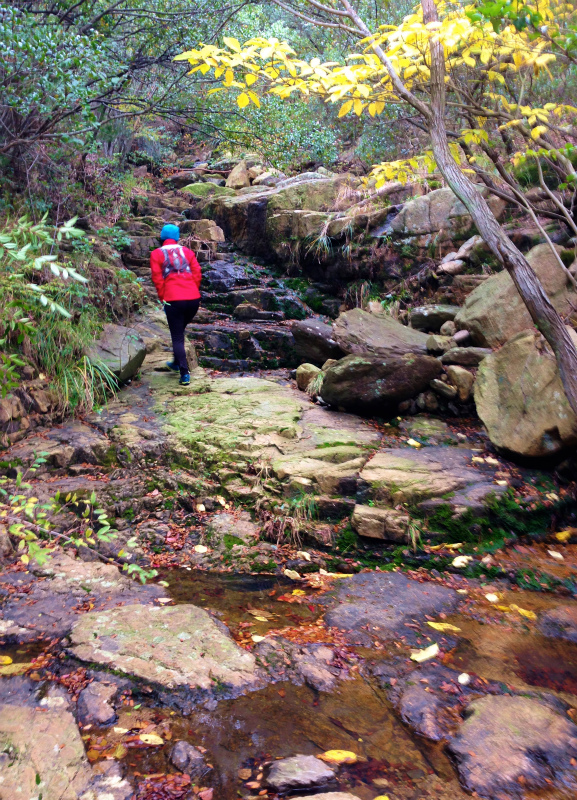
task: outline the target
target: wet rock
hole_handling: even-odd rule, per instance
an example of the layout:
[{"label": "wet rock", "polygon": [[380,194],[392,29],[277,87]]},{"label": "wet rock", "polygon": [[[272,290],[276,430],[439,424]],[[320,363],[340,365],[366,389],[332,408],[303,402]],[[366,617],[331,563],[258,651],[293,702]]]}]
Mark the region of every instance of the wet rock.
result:
[{"label": "wet rock", "polygon": [[146,347],[140,336],[134,329],[110,323],[106,323],[100,336],[94,345],[89,348],[87,355],[93,360],[103,364],[113,373],[120,383],[125,382],[136,375],[142,364],[146,355]]},{"label": "wet rock", "polygon": [[577,642],[577,609],[572,606],[560,606],[542,614],[539,619],[538,626],[541,632],[547,637],[564,639],[573,642]]},{"label": "wet rock", "polygon": [[408,543],[408,533],[410,521],[409,515],[395,509],[356,505],[354,509],[351,521],[352,527],[362,536],[400,543]]},{"label": "wet rock", "polygon": [[117,716],[114,708],[112,702],[118,692],[118,686],[98,681],[94,681],[79,693],[77,711],[79,720],[83,725],[94,724],[101,726],[109,725],[116,721]]},{"label": "wet rock", "polygon": [[93,775],[85,754],[84,745],[72,714],[64,709],[58,711],[4,704],[0,709],[0,796],[7,800],[15,798],[37,798],[40,794],[47,800],[78,800],[85,797],[92,799],[88,792]]},{"label": "wet rock", "polygon": [[565,792],[577,791],[577,771],[574,765],[577,754],[577,727],[566,717],[542,701],[528,697],[490,696],[473,702],[468,708],[469,716],[462,725],[458,734],[448,747],[457,761],[460,778],[466,789],[483,797],[522,798],[532,791],[556,789]]},{"label": "wet rock", "polygon": [[453,321],[459,310],[458,306],[445,305],[439,304],[434,304],[413,308],[410,313],[410,323],[413,328],[423,331],[432,332],[439,332],[443,324],[449,321]]},{"label": "wet rock", "polygon": [[186,604],[171,607],[143,606],[126,606],[102,612],[91,612],[82,616],[71,632],[71,653],[80,660],[105,665],[153,684],[172,689],[183,689],[195,695],[205,694],[215,687],[216,682],[230,691],[254,688],[258,680],[254,656],[236,645],[225,628],[218,624],[205,610]]},{"label": "wet rock", "polygon": [[[571,409],[565,395],[555,358],[542,337],[535,331],[529,330],[516,335],[499,350],[486,359],[479,368],[475,385],[475,401],[478,413],[486,427],[490,438],[494,445],[517,455],[529,457],[552,456],[577,444],[577,418]],[[577,344],[577,335],[573,333]]]},{"label": "wet rock", "polygon": [[181,772],[189,775],[194,778],[200,778],[210,769],[205,762],[203,754],[195,747],[183,740],[175,743],[170,753],[169,759],[173,766]]},{"label": "wet rock", "polygon": [[491,350],[486,348],[476,347],[453,347],[445,352],[441,357],[441,362],[448,365],[452,364],[464,366],[478,366],[487,356],[491,355]]},{"label": "wet rock", "polygon": [[417,396],[441,371],[439,360],[425,355],[407,354],[403,356],[393,355],[379,358],[366,355],[350,355],[340,360],[333,366],[326,370],[320,394],[325,402],[338,408],[365,412],[376,411],[380,413],[394,412],[401,401]]},{"label": "wet rock", "polygon": [[251,545],[258,541],[260,533],[260,527],[251,521],[250,514],[245,511],[235,515],[224,513],[217,514],[211,518],[206,527],[207,537],[212,546],[224,546],[225,542],[225,537],[232,537],[238,540],[239,544]]},{"label": "wet rock", "polygon": [[[379,573],[359,574],[340,580],[336,594],[337,605],[331,608],[325,616],[326,624],[347,632],[347,637],[354,643],[370,644],[374,638],[387,639],[403,634],[408,635],[409,630],[403,625],[407,621],[413,621],[456,609],[459,597],[453,590],[431,583],[421,583],[409,579],[400,573]],[[370,630],[370,635],[365,631]]]},{"label": "wet rock", "polygon": [[465,368],[457,365],[449,365],[447,368],[447,375],[452,385],[456,387],[459,398],[463,403],[470,399],[472,393],[475,380],[475,376]]},{"label": "wet rock", "polygon": [[442,741],[446,736],[446,730],[439,722],[443,707],[440,699],[430,692],[426,691],[425,687],[421,685],[407,687],[402,694],[399,704],[399,709],[402,719],[417,733],[433,741]]},{"label": "wet rock", "polygon": [[302,391],[306,391],[309,384],[321,371],[320,368],[312,364],[305,363],[299,366],[296,371],[296,380],[298,388]]},{"label": "wet rock", "polygon": [[[486,280],[467,297],[463,306],[455,320],[458,328],[467,328],[476,344],[495,348],[499,347],[516,334],[533,327],[533,322],[509,274],[504,270]],[[571,313],[571,309],[577,305],[577,294],[571,285],[548,244],[540,244],[530,250],[526,257],[556,309],[563,316]],[[563,248],[557,247],[557,252],[561,252]]]},{"label": "wet rock", "polygon": [[338,344],[330,326],[315,319],[294,322],[291,329],[295,342],[295,347],[298,355],[303,359],[321,367],[328,359],[339,359],[343,357],[344,353]]},{"label": "wet rock", "polygon": [[243,302],[234,309],[233,314],[235,318],[242,321],[259,320],[281,321],[284,317],[283,312],[265,311],[258,307],[247,302]]},{"label": "wet rock", "polygon": [[51,637],[66,635],[78,617],[78,608],[88,600],[101,608],[109,608],[122,603],[152,602],[154,598],[165,595],[162,587],[152,585],[142,586],[120,573],[116,566],[78,560],[62,554],[53,556],[38,572],[46,580],[40,580],[32,574],[16,573],[3,576],[0,582],[0,595],[5,595],[6,599],[0,612],[0,627],[18,641],[24,641],[32,634],[44,634]]},{"label": "wet rock", "polygon": [[391,317],[374,315],[357,308],[340,314],[333,327],[333,334],[340,348],[346,353],[351,354],[370,355],[382,358],[390,358],[394,356],[402,356],[409,353],[426,355],[427,349],[427,338],[426,334],[403,325]]},{"label": "wet rock", "polygon": [[298,755],[293,757],[282,759],[273,763],[270,769],[267,779],[267,785],[276,791],[283,792],[325,786],[336,776],[334,770],[322,761],[314,756]]},{"label": "wet rock", "polygon": [[360,473],[360,481],[366,486],[365,495],[380,504],[387,503],[394,506],[400,503],[419,504],[421,508],[433,508],[440,504],[448,505],[457,510],[468,507],[482,511],[484,500],[492,494],[499,494],[504,488],[493,484],[494,469],[490,468],[481,470],[473,468],[471,460],[475,452],[462,448],[450,448],[439,446],[430,446],[420,450],[406,449],[402,450],[394,449],[383,450],[374,455],[366,464]]},{"label": "wet rock", "polygon": [[203,286],[214,292],[226,292],[240,285],[246,285],[249,281],[245,271],[242,267],[223,261],[215,261],[210,264],[210,268],[203,270],[202,281],[203,279]]}]

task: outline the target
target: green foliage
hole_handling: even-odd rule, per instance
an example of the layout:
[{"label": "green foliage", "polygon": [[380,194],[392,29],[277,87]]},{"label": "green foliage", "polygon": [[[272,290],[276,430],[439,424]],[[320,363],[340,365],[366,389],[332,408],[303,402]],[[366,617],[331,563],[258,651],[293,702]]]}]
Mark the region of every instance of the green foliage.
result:
[{"label": "green foliage", "polygon": [[34,364],[40,372],[48,373],[64,410],[90,408],[103,401],[117,386],[114,376],[104,365],[93,363],[84,353],[94,341],[100,328],[97,309],[90,303],[83,311],[82,300],[86,295],[87,278],[70,265],[58,261],[58,246],[63,239],[79,240],[85,234],[74,227],[74,219],[56,229],[51,228],[44,219],[35,225],[25,216],[17,220],[7,222],[0,234],[0,302],[5,311],[0,327],[0,346],[4,351],[0,365],[0,393],[4,396],[19,384],[18,370],[27,362]]},{"label": "green foliage", "polygon": [[[17,471],[15,480],[5,477],[0,478],[0,516],[6,525],[11,536],[18,541],[17,550],[21,561],[27,565],[32,559],[41,566],[48,561],[56,546],[77,548],[82,546],[99,553],[95,548],[98,542],[111,542],[118,534],[113,529],[106,511],[98,506],[97,496],[93,491],[88,499],[71,492],[63,497],[59,491],[45,503],[34,496],[33,486],[25,480],[33,476],[46,462],[45,453],[39,453],[26,471]],[[128,574],[137,576],[143,583],[157,574],[156,570],[146,570],[135,564],[124,564],[123,568]],[[71,514],[78,520],[71,526],[63,527],[61,521],[64,516]],[[136,547],[136,540],[130,540],[126,546]],[[125,556],[124,550],[118,556]]]}]

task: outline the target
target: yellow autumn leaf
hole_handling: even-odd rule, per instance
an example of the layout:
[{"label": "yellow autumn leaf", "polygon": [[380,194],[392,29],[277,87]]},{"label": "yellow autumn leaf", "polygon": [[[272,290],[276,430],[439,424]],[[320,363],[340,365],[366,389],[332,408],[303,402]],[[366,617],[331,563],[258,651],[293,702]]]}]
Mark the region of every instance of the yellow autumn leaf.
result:
[{"label": "yellow autumn leaf", "polygon": [[414,448],[419,449],[423,446],[422,445],[421,443],[411,438],[409,439],[408,439],[406,443],[410,446]]},{"label": "yellow autumn leaf", "polygon": [[159,735],[155,734],[140,734],[139,739],[145,744],[155,746],[159,746],[164,744],[164,740]]},{"label": "yellow autumn leaf", "polygon": [[239,52],[241,48],[239,41],[233,37],[223,37],[223,42],[224,40],[225,45],[236,52]]},{"label": "yellow autumn leaf", "polygon": [[351,109],[353,104],[353,100],[347,100],[341,107],[339,111],[338,116],[340,118],[344,116],[349,113]]},{"label": "yellow autumn leaf", "polygon": [[577,530],[572,528],[571,528],[555,533],[555,537],[559,542],[564,543],[568,542],[572,535],[577,532]]},{"label": "yellow autumn leaf", "polygon": [[433,622],[429,621],[427,624],[435,630],[443,632],[447,631],[460,632],[460,628],[449,623],[445,623]]},{"label": "yellow autumn leaf", "polygon": [[246,85],[249,86],[253,85],[257,80],[257,76],[251,73],[249,73],[244,76],[245,78]]},{"label": "yellow autumn leaf", "polygon": [[533,620],[537,619],[536,613],[530,610],[524,609],[520,607],[515,604],[510,604],[511,610],[515,611],[524,617],[528,619]]},{"label": "yellow autumn leaf", "polygon": [[25,663],[14,663],[3,666],[0,666],[0,676],[10,676],[19,675],[25,673],[28,669],[32,667],[32,662],[27,662]]},{"label": "yellow autumn leaf", "polygon": [[250,100],[247,94],[243,92],[237,97],[237,104],[240,109],[243,109],[250,104]]},{"label": "yellow autumn leaf", "polygon": [[362,113],[364,106],[361,100],[359,99],[355,99],[353,106],[354,112],[359,117]]},{"label": "yellow autumn leaf", "polygon": [[357,755],[351,751],[341,750],[330,750],[316,756],[318,758],[329,763],[340,764],[355,763],[358,759]]},{"label": "yellow autumn leaf", "polygon": [[8,665],[12,663],[13,659],[9,656],[0,656],[0,665]]},{"label": "yellow autumn leaf", "polygon": [[547,131],[547,127],[542,125],[538,125],[540,126],[537,126],[531,130],[531,137],[535,140],[537,140],[541,135]]},{"label": "yellow autumn leaf", "polygon": [[417,651],[411,654],[410,659],[418,663],[421,663],[436,657],[439,652],[439,648],[437,643],[433,643],[433,644],[426,648],[422,650]]},{"label": "yellow autumn leaf", "polygon": [[304,590],[300,589],[295,589],[292,591],[292,595],[297,596],[303,596],[306,594]]}]

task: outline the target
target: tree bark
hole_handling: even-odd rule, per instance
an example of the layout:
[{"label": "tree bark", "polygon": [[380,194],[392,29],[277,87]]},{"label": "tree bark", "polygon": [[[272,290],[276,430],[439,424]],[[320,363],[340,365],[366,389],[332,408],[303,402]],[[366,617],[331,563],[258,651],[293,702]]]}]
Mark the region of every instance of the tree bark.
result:
[{"label": "tree bark", "polygon": [[[447,184],[468,210],[479,233],[493,253],[509,273],[536,326],[541,332],[554,352],[567,398],[572,409],[577,415],[577,350],[567,327],[545,292],[536,274],[524,256],[506,235],[486,201],[477,188],[462,171],[449,150],[445,119],[445,64],[443,44],[433,38],[430,43],[431,95],[431,114],[427,121],[436,163]],[[435,0],[421,0],[425,24],[438,21],[438,15]]]}]

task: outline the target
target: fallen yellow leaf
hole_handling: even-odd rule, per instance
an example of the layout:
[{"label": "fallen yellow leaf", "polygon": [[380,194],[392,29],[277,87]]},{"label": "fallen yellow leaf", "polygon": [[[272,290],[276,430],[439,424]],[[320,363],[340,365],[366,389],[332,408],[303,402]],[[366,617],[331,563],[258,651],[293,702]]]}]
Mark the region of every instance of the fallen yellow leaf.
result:
[{"label": "fallen yellow leaf", "polygon": [[504,612],[508,612],[512,609],[508,606],[501,605],[497,605],[496,608]]},{"label": "fallen yellow leaf", "polygon": [[411,438],[407,440],[407,444],[412,447],[419,449],[423,446],[422,445],[421,443]]},{"label": "fallen yellow leaf", "polygon": [[0,676],[10,676],[19,675],[24,673],[33,666],[31,662],[27,662],[25,663],[14,663],[0,667]]},{"label": "fallen yellow leaf", "polygon": [[448,623],[430,622],[430,620],[427,624],[434,629],[442,632],[447,631],[460,632],[461,628]]},{"label": "fallen yellow leaf", "polygon": [[13,659],[9,656],[0,656],[0,665],[8,665],[12,663]]},{"label": "fallen yellow leaf", "polygon": [[156,746],[164,745],[164,740],[160,736],[156,734],[140,734],[139,739],[145,744]]},{"label": "fallen yellow leaf", "polygon": [[293,570],[289,569],[285,569],[283,574],[287,577],[293,580],[299,580],[301,577],[299,573]]},{"label": "fallen yellow leaf", "polygon": [[525,618],[533,620],[537,619],[536,613],[530,610],[524,609],[520,607],[515,604],[510,605],[511,610],[515,611]]},{"label": "fallen yellow leaf", "polygon": [[291,594],[295,596],[303,596],[307,593],[304,590],[300,589],[294,589]]},{"label": "fallen yellow leaf", "polygon": [[268,621],[266,617],[258,616],[255,615],[255,619],[259,621],[266,622]]},{"label": "fallen yellow leaf", "polygon": [[562,543],[566,543],[570,539],[573,534],[577,533],[577,529],[571,528],[558,532],[555,534],[555,538]]},{"label": "fallen yellow leaf", "polygon": [[356,754],[351,751],[341,750],[330,750],[316,756],[318,758],[327,762],[338,764],[354,763],[358,760]]},{"label": "fallen yellow leaf", "polygon": [[389,800],[389,796],[385,795],[380,795],[373,799],[375,800]]},{"label": "fallen yellow leaf", "polygon": [[437,643],[434,643],[425,649],[417,651],[411,654],[410,658],[414,661],[420,663],[431,659],[437,656],[439,652],[439,648]]},{"label": "fallen yellow leaf", "polygon": [[258,643],[264,640],[265,638],[264,636],[254,635],[252,635],[251,638],[253,642]]}]

